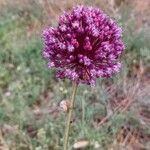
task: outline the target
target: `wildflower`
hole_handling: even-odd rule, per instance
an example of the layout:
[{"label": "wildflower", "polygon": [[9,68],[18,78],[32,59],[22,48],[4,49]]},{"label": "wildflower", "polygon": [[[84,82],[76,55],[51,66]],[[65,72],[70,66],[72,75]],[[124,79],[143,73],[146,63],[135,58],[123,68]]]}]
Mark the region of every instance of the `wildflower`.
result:
[{"label": "wildflower", "polygon": [[110,18],[102,11],[97,8],[81,6],[75,6],[70,12],[66,12],[60,17],[59,22],[57,27],[53,28],[51,27],[44,30],[43,35],[44,44],[43,53],[43,57],[48,61],[48,67],[53,68],[57,68],[57,72],[56,76],[59,78],[67,78],[74,81],[88,84],[93,85],[95,84],[96,78],[103,77],[111,77],[113,74],[118,72],[121,66],[121,65],[118,59],[124,49],[124,44],[122,40],[122,30],[115,21]]}]

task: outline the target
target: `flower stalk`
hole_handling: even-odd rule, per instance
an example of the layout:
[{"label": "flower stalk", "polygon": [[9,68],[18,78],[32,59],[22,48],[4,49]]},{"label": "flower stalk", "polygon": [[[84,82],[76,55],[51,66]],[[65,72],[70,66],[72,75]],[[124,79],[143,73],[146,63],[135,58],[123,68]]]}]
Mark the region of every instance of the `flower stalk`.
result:
[{"label": "flower stalk", "polygon": [[67,150],[68,149],[68,145],[69,133],[71,122],[72,114],[74,106],[76,91],[77,91],[78,83],[74,82],[73,85],[73,91],[70,104],[69,111],[68,109],[68,114],[67,118],[66,127],[64,135],[64,150]]}]

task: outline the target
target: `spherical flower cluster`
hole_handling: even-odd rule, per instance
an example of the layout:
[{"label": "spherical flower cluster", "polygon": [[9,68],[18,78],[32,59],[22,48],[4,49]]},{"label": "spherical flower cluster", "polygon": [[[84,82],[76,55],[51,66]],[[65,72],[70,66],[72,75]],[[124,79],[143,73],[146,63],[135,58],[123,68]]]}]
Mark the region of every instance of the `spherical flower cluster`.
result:
[{"label": "spherical flower cluster", "polygon": [[118,62],[118,58],[121,54],[124,49],[124,44],[122,40],[122,29],[118,26],[116,22],[110,18],[102,11],[97,8],[90,7],[84,6],[76,6],[69,12],[65,12],[61,17],[60,15],[58,26],[54,28],[52,27],[45,29],[43,33],[44,47],[42,52],[44,57],[48,63],[48,67],[52,68],[53,67],[58,69],[56,75],[59,78],[67,78],[74,81],[88,84],[93,85],[95,84],[96,78],[101,77],[111,77],[113,74],[118,72],[121,66],[120,62]]}]

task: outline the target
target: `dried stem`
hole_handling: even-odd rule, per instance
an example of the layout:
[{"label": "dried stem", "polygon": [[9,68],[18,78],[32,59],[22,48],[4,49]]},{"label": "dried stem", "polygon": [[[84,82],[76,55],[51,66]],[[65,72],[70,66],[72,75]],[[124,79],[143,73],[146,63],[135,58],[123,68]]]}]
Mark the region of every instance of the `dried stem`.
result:
[{"label": "dried stem", "polygon": [[70,107],[68,111],[67,121],[66,124],[66,128],[64,138],[64,150],[67,150],[68,148],[68,144],[69,134],[71,119],[73,110],[75,99],[75,97],[77,89],[78,84],[75,82],[73,85],[73,91],[71,99]]}]

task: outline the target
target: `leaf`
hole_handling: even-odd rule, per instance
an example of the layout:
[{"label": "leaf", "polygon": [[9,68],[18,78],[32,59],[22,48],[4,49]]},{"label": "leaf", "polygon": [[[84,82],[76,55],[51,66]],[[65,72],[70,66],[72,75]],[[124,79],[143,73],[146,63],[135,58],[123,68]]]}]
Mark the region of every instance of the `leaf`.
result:
[{"label": "leaf", "polygon": [[82,140],[84,141],[79,141],[74,144],[73,147],[75,149],[83,148],[87,147],[90,143],[89,141]]}]

